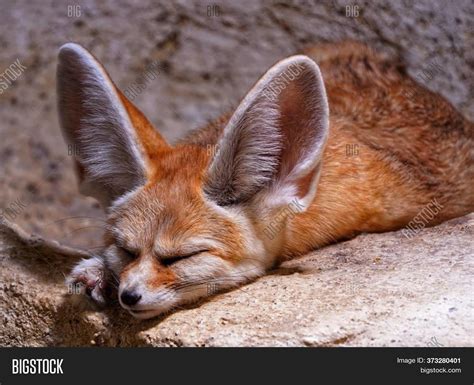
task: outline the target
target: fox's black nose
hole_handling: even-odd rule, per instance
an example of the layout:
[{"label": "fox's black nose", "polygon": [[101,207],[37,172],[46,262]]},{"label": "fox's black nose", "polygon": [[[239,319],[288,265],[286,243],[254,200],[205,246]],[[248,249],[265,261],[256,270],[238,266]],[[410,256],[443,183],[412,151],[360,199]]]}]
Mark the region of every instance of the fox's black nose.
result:
[{"label": "fox's black nose", "polygon": [[121,295],[121,300],[125,305],[132,306],[138,303],[139,301],[142,297],[141,295],[135,292],[131,291],[123,291]]}]

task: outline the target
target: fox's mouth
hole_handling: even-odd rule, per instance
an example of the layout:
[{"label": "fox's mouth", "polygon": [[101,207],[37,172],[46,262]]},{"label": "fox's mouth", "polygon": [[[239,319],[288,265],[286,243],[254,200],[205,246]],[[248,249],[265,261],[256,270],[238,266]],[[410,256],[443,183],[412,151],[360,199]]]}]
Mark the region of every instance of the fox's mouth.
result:
[{"label": "fox's mouth", "polygon": [[159,315],[162,314],[162,310],[158,309],[142,309],[138,310],[126,309],[133,317],[140,319],[146,319],[154,317]]},{"label": "fox's mouth", "polygon": [[136,313],[138,314],[148,312],[153,310],[151,309],[135,310],[130,309],[127,310],[132,313]]}]

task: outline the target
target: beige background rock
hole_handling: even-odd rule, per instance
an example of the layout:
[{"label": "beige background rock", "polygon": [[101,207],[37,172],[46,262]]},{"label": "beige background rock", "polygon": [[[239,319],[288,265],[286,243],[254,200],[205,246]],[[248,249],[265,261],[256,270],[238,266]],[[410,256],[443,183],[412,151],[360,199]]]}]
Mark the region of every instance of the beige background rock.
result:
[{"label": "beige background rock", "polygon": [[[377,49],[400,53],[414,77],[434,61],[444,68],[425,84],[446,97],[469,118],[474,120],[473,75],[474,4],[470,1],[388,1],[384,2],[306,1],[193,1],[161,2],[145,0],[131,4],[125,1],[23,1],[2,3],[2,22],[0,26],[0,73],[17,59],[28,68],[0,97],[0,208],[5,208],[19,199],[26,207],[13,219],[27,231],[92,251],[100,249],[102,214],[94,200],[78,195],[70,157],[59,132],[55,102],[55,72],[57,49],[67,41],[77,41],[89,49],[102,61],[122,91],[138,80],[150,64],[158,60],[163,70],[134,101],[168,139],[173,140],[233,107],[270,64],[313,43],[354,38],[370,43]],[[117,309],[99,313],[89,310],[86,304],[64,297],[63,273],[67,273],[67,262],[56,261],[50,255],[32,254],[32,245],[19,247],[6,230],[1,245],[0,315],[3,319],[0,334],[0,345],[87,345],[93,342],[98,345],[365,345],[426,346],[433,339],[446,346],[473,345],[472,263],[474,251],[471,216],[421,232],[415,239],[407,240],[399,232],[367,235],[319,250],[240,290],[221,295],[195,308],[180,311],[164,319],[139,323]],[[345,17],[348,4],[359,6],[359,17]],[[68,5],[80,6],[80,17],[68,17]],[[208,15],[209,7],[218,6],[219,15]]]}]

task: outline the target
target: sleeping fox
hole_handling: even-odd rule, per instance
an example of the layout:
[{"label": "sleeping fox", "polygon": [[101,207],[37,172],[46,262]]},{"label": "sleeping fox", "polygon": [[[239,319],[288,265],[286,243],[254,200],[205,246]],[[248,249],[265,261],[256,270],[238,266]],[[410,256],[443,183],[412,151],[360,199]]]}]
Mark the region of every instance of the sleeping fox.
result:
[{"label": "sleeping fox", "polygon": [[79,263],[68,277],[69,284],[78,284],[98,305],[117,297],[122,307],[136,318],[150,318],[182,305],[253,280],[285,260],[299,256],[327,244],[366,232],[389,231],[406,227],[427,205],[435,203],[437,210],[423,225],[430,225],[474,211],[474,125],[462,117],[446,100],[411,80],[397,60],[380,54],[359,43],[346,42],[337,44],[324,44],[278,62],[257,81],[235,110],[173,145],[168,144],[142,113],[116,87],[102,65],[83,47],[69,42],[60,48],[57,74],[60,123],[66,142],[76,148],[75,165],[82,193],[96,198],[107,213],[105,240],[108,246],[100,254]]}]

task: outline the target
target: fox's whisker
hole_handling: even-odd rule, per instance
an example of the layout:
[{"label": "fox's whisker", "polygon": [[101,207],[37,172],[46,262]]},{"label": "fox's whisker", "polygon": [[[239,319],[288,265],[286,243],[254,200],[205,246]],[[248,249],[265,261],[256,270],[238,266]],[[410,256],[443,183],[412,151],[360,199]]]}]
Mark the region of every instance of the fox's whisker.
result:
[{"label": "fox's whisker", "polygon": [[66,236],[70,236],[77,232],[89,229],[101,229],[102,231],[103,227],[101,226],[94,226],[90,225],[92,226],[86,226],[75,229],[72,231],[66,234]]},{"label": "fox's whisker", "polygon": [[73,217],[68,217],[64,218],[51,222],[44,224],[43,227],[46,227],[52,225],[56,225],[66,221],[73,220],[85,219],[92,220],[100,221],[101,222],[106,223],[106,220],[102,218],[93,217],[83,216],[77,216]]}]

